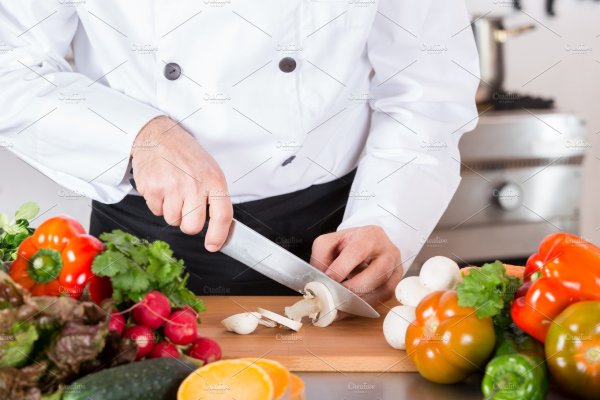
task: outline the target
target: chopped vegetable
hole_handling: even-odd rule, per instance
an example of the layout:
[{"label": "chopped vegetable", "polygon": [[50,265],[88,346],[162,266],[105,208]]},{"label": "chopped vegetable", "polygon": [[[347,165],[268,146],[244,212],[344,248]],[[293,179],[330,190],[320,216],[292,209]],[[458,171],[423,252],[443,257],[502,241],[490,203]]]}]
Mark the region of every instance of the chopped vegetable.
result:
[{"label": "chopped vegetable", "polygon": [[113,288],[113,298],[117,304],[132,302],[136,302],[142,299],[146,293],[157,290],[165,294],[173,307],[183,307],[188,305],[198,312],[204,311],[204,304],[185,286],[189,275],[184,273],[183,261],[173,258],[173,252],[167,243],[160,241],[149,242],[119,230],[109,233],[104,233],[100,237],[106,246],[106,250],[95,258],[92,269],[96,275],[110,278]]},{"label": "chopped vegetable", "polygon": [[265,325],[271,327],[275,327],[275,324],[271,324],[267,322],[262,320],[262,316],[257,312],[246,312],[232,315],[228,317],[221,321],[221,323],[225,328],[228,331],[236,333],[242,335],[250,334],[256,330],[259,324]]},{"label": "chopped vegetable", "polygon": [[288,328],[297,332],[301,329],[302,325],[301,321],[296,321],[276,313],[262,308],[258,308],[257,310],[264,319],[268,321],[269,320],[274,322],[284,327]]},{"label": "chopped vegetable", "polygon": [[500,330],[504,329],[510,325],[511,321],[509,313],[512,300],[515,294],[522,282],[519,278],[507,274],[503,262],[498,261],[484,265],[480,268],[472,268],[467,275],[463,277],[463,281],[457,286],[458,300],[458,304],[463,307],[473,307],[477,317],[482,318],[493,317],[494,325]]},{"label": "chopped vegetable", "polygon": [[11,262],[15,260],[17,255],[17,250],[22,241],[31,235],[34,230],[29,227],[29,220],[33,219],[39,212],[39,206],[31,201],[22,205],[16,212],[12,222],[6,213],[0,213],[0,265],[4,262]]},{"label": "chopped vegetable", "polygon": [[304,317],[309,317],[314,325],[318,327],[325,327],[334,322],[337,315],[337,309],[330,291],[322,282],[308,282],[304,289],[304,298],[291,306],[285,308],[284,312],[287,317],[295,321],[301,322]]}]

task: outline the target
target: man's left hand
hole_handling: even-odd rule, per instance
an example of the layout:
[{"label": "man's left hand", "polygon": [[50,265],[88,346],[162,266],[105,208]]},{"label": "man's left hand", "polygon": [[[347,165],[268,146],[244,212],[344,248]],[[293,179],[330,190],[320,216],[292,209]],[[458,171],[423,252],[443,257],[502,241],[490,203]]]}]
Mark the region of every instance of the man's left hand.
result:
[{"label": "man's left hand", "polygon": [[338,282],[343,282],[344,286],[356,293],[372,305],[388,300],[394,293],[395,287],[402,277],[403,268],[402,268],[400,251],[391,241],[383,229],[378,226],[371,225],[343,230],[322,235],[316,238],[312,246],[311,264]]}]

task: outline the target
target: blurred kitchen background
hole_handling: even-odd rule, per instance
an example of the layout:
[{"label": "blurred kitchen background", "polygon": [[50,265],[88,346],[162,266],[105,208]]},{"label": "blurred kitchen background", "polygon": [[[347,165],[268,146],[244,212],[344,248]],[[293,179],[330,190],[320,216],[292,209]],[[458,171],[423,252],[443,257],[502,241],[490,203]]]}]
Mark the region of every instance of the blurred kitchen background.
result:
[{"label": "blurred kitchen background", "polygon": [[[436,230],[430,238],[423,238],[424,248],[411,272],[418,272],[419,261],[435,254],[444,254],[464,264],[499,258],[505,261],[522,262],[545,234],[560,230],[576,231],[589,240],[600,244],[600,185],[595,184],[600,174],[600,122],[600,23],[600,3],[592,0],[521,0],[516,9],[514,0],[468,0],[481,57],[483,80],[478,96],[481,118],[477,130],[464,136],[461,143],[463,179],[457,194]],[[60,187],[11,154],[4,144],[0,142],[0,210],[12,212],[25,201],[35,200],[40,204],[43,215],[66,213],[82,221],[89,221],[90,202],[78,194]],[[423,51],[444,51],[445,43],[423,45]]]}]

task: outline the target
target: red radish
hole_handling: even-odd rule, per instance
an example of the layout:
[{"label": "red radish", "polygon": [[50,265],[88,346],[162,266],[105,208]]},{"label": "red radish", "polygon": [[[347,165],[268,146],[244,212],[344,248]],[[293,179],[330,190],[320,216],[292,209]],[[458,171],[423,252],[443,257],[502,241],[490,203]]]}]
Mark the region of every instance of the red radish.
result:
[{"label": "red radish", "polygon": [[174,345],[167,342],[163,341],[156,344],[152,349],[149,356],[151,358],[171,357],[172,358],[180,358],[180,354],[178,348]]},{"label": "red radish", "polygon": [[197,318],[187,309],[181,309],[171,313],[165,326],[164,329],[165,336],[173,343],[179,345],[186,345],[192,343],[197,337]]},{"label": "red radish", "polygon": [[126,326],[126,322],[124,317],[121,313],[116,310],[113,310],[109,318],[108,325],[108,330],[111,332],[115,332],[119,334],[120,335],[122,334]]},{"label": "red radish", "polygon": [[220,360],[222,355],[220,347],[217,342],[209,338],[205,337],[201,337],[195,341],[188,351],[188,355],[193,358],[197,359],[202,360],[205,364]]},{"label": "red radish", "polygon": [[132,312],[132,316],[134,321],[139,324],[154,330],[157,329],[163,325],[171,311],[170,303],[168,298],[165,295],[158,291],[151,291],[145,295],[143,299],[136,305]]},{"label": "red radish", "polygon": [[122,337],[130,338],[137,344],[137,349],[136,360],[143,358],[151,352],[154,344],[154,332],[147,327],[139,325],[135,325],[127,329]]},{"label": "red radish", "polygon": [[181,309],[187,311],[192,314],[192,315],[196,317],[198,316],[198,312],[191,307],[192,306],[186,305]]}]

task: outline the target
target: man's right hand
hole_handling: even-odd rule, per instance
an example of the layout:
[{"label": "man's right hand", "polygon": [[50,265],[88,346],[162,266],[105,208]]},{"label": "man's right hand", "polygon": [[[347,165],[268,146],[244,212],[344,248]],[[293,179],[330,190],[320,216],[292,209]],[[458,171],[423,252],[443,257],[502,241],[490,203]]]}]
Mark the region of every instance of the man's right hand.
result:
[{"label": "man's right hand", "polygon": [[193,137],[172,119],[162,116],[154,119],[147,124],[136,137],[131,153],[133,172],[138,192],[144,197],[149,208],[156,216],[163,216],[168,225],[177,226],[186,234],[196,234],[201,231],[205,223],[208,205],[209,224],[204,245],[209,252],[218,251],[225,242],[233,216],[233,210],[224,175],[218,164],[210,154],[204,150]]}]

